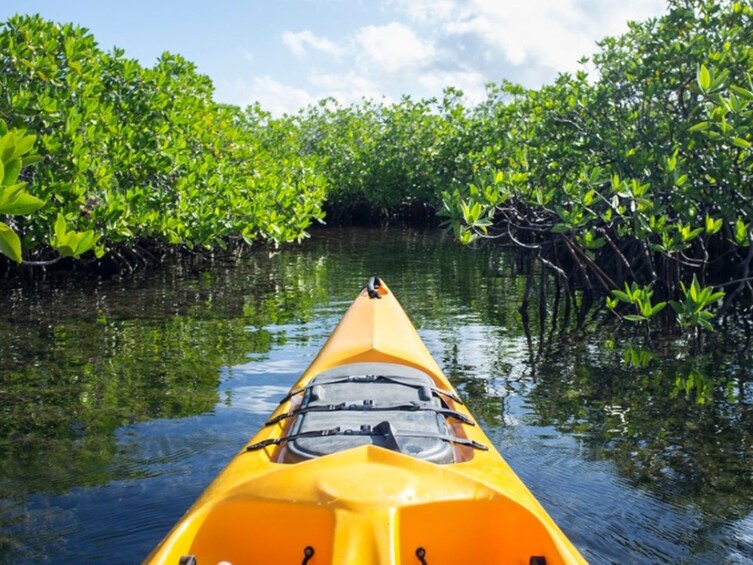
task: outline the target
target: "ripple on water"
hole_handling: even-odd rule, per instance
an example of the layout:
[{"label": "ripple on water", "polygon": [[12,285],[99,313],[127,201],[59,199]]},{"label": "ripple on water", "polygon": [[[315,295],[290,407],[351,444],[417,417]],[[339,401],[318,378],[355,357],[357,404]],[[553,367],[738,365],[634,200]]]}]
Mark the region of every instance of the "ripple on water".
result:
[{"label": "ripple on water", "polygon": [[597,460],[589,460],[574,438],[551,429],[526,429],[518,426],[522,433],[516,437],[505,436],[508,444],[503,450],[507,460],[560,526],[592,563],[639,563],[676,562],[691,559],[687,547],[687,536],[692,534],[694,524],[699,521],[698,513],[691,507],[681,507],[661,500],[651,493],[637,488],[615,473],[611,463]]},{"label": "ripple on water", "polygon": [[268,377],[281,376],[296,374],[303,371],[307,365],[307,359],[303,358],[286,358],[260,361],[254,360],[244,364],[232,367],[232,376],[237,380],[243,377],[263,375]]},{"label": "ripple on water", "polygon": [[216,408],[219,410],[231,410],[235,411],[239,410],[264,416],[270,415],[278,406],[280,401],[288,391],[290,387],[286,386],[272,385],[262,385],[260,386],[248,386],[236,387],[232,389],[231,394],[232,400],[230,406],[220,405]]},{"label": "ripple on water", "polygon": [[[369,275],[378,271],[395,291],[435,359],[456,384],[497,448],[592,563],[753,563],[753,499],[744,488],[750,479],[717,481],[750,473],[750,444],[743,405],[753,397],[748,354],[739,363],[743,381],[737,404],[714,406],[715,426],[726,409],[740,422],[717,434],[687,433],[686,423],[697,427],[704,422],[684,418],[692,406],[671,395],[676,375],[673,363],[661,383],[659,367],[650,367],[650,393],[626,372],[617,350],[603,353],[602,335],[562,340],[552,333],[544,350],[524,338],[517,310],[525,281],[513,272],[518,259],[488,247],[467,253],[435,233],[420,235],[389,230],[327,230],[300,246],[287,248],[270,257],[259,253],[229,269],[219,266],[151,272],[127,281],[112,281],[82,288],[79,278],[48,293],[46,283],[2,304],[2,385],[13,387],[3,400],[0,416],[8,431],[6,476],[0,478],[2,493],[0,547],[10,550],[0,561],[71,563],[98,561],[133,563],[141,561],[260,426],[298,376],[312,360]],[[654,426],[651,410],[641,419],[634,416],[645,403],[660,402],[681,415],[666,420],[681,431],[683,455],[699,446],[692,463],[709,477],[702,485],[711,502],[691,490],[702,483],[679,488],[684,497],[673,497],[661,486],[682,477],[649,476],[641,483],[623,468],[632,456],[599,439],[598,426],[622,434],[629,399],[638,453],[652,435],[666,431]],[[723,364],[706,364],[710,377],[726,378]]]}]

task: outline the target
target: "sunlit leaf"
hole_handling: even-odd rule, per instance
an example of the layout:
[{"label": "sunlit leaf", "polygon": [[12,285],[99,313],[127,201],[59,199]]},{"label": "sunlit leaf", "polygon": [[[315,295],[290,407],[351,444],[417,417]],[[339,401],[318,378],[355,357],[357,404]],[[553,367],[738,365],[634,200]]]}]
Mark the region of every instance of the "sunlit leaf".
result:
[{"label": "sunlit leaf", "polygon": [[12,203],[2,207],[2,213],[13,215],[24,215],[29,214],[39,209],[44,205],[44,201],[28,193],[21,193]]},{"label": "sunlit leaf", "polygon": [[707,91],[711,84],[711,75],[707,67],[702,64],[699,69],[697,77],[698,83],[702,91]]},{"label": "sunlit leaf", "polygon": [[3,174],[1,184],[7,186],[16,183],[22,167],[22,162],[21,158],[17,157],[6,163],[4,167],[4,171],[0,170]]},{"label": "sunlit leaf", "polygon": [[21,247],[21,243],[19,238],[15,232],[8,226],[0,221],[0,253],[4,254],[12,260],[18,263],[22,262]]}]

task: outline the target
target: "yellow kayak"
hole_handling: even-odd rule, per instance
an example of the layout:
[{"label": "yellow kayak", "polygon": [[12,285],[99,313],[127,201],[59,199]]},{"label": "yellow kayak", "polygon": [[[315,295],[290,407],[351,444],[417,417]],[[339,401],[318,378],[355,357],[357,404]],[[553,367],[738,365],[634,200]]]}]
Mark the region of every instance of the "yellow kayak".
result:
[{"label": "yellow kayak", "polygon": [[344,564],[417,564],[505,563],[543,565],[586,562],[493,446],[440,370],[387,285],[373,276],[344,316],[320,352],[263,427],[217,477],[145,562],[159,564]]}]

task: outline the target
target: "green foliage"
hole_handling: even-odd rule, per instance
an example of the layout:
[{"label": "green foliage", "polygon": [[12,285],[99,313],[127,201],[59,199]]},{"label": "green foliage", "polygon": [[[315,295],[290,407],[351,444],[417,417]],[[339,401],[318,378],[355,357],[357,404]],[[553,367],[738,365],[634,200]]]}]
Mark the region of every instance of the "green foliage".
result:
[{"label": "green foliage", "polygon": [[610,291],[615,298],[607,298],[607,306],[614,311],[619,301],[634,306],[637,314],[627,314],[622,317],[628,320],[638,322],[646,322],[663,310],[666,306],[668,302],[664,301],[653,304],[652,299],[654,291],[647,287],[640,287],[634,282],[630,286],[625,282],[624,291],[614,290]]},{"label": "green foliage", "polygon": [[708,311],[708,307],[723,299],[725,295],[724,291],[714,292],[712,287],[701,287],[697,279],[694,274],[692,282],[688,287],[681,283],[684,299],[681,301],[670,301],[670,305],[676,313],[681,327],[686,328],[690,328],[699,326],[705,329],[709,330],[713,329],[709,321],[714,315]]},{"label": "green foliage", "polygon": [[51,246],[58,252],[61,257],[71,257],[78,258],[83,254],[92,249],[97,257],[101,257],[105,251],[99,246],[95,246],[100,236],[94,234],[93,230],[88,230],[84,232],[67,231],[67,224],[63,214],[58,214],[54,227],[54,232],[50,240]]},{"label": "green foliage", "polygon": [[[745,286],[752,275],[748,256],[753,218],[753,52],[752,7],[746,3],[672,0],[665,17],[632,24],[624,36],[604,39],[592,62],[599,74],[591,79],[586,72],[560,75],[553,84],[529,91],[503,86],[507,98],[489,98],[485,117],[496,125],[488,130],[488,150],[473,159],[477,176],[500,179],[481,188],[459,189],[445,193],[442,213],[460,240],[467,243],[479,237],[502,237],[519,246],[535,249],[544,264],[567,276],[569,287],[612,294],[607,303],[626,302],[611,290],[633,282],[640,289],[653,288],[661,300],[686,304],[676,312],[680,326],[710,328],[708,303],[696,313],[697,304],[687,298],[696,276],[717,285],[738,280],[736,299],[751,298]],[[644,295],[628,299],[637,310],[624,318],[644,322],[655,314]],[[517,185],[508,181],[514,175],[526,179]]]},{"label": "green foliage", "polygon": [[[620,302],[610,291],[630,283],[657,293],[658,303],[631,302],[636,311],[624,317],[642,322],[658,315],[653,306],[670,300],[683,304],[686,285],[695,275],[713,286],[741,280],[729,297],[747,298],[753,218],[753,43],[750,25],[753,9],[745,3],[671,0],[666,16],[631,25],[626,35],[604,39],[592,62],[598,74],[562,74],[551,84],[533,91],[508,83],[488,86],[486,101],[471,109],[462,106],[462,92],[449,87],[441,100],[370,102],[344,107],[329,98],[295,115],[274,119],[255,105],[245,110],[212,102],[212,83],[182,57],[166,53],[146,69],[117,50],[105,54],[85,30],[32,17],[14,17],[0,26],[0,115],[13,128],[26,128],[37,135],[40,155],[34,173],[20,170],[28,162],[3,155],[3,175],[24,182],[47,206],[0,229],[1,250],[18,259],[21,245],[37,256],[45,254],[50,226],[55,225],[52,243],[65,256],[79,257],[90,244],[94,250],[183,245],[192,248],[223,247],[234,241],[280,243],[304,238],[310,222],[322,219],[324,202],[335,221],[349,217],[375,219],[436,209],[462,243],[499,236],[518,246],[535,250],[544,264],[566,278],[569,291],[601,292]],[[677,316],[681,326],[707,328],[688,313]],[[18,197],[15,214],[29,210],[36,201]]]},{"label": "green foliage", "polygon": [[405,96],[400,102],[390,104],[365,101],[361,104],[343,107],[334,100],[327,99],[287,120],[291,127],[300,131],[305,152],[316,159],[329,184],[328,207],[336,219],[349,217],[360,208],[368,209],[370,215],[385,218],[393,214],[427,205],[434,207],[441,205],[441,192],[471,181],[471,157],[474,147],[483,141],[477,134],[468,111],[461,104],[461,92],[451,88],[446,90],[443,99],[414,101]]},{"label": "green foliage", "polygon": [[21,246],[20,241],[16,233],[10,227],[3,223],[0,223],[0,252],[17,262],[21,262]]},{"label": "green foliage", "polygon": [[112,249],[172,245],[211,248],[236,240],[266,240],[276,244],[302,238],[311,221],[321,218],[325,187],[323,178],[315,172],[313,160],[302,155],[295,135],[281,144],[270,143],[276,124],[256,108],[242,109],[212,102],[213,86],[208,78],[197,73],[194,65],[176,54],[164,53],[151,68],[146,69],[117,49],[104,53],[84,28],[47,22],[39,17],[14,16],[0,26],[0,116],[13,128],[26,128],[36,134],[40,159],[33,174],[24,175],[31,191],[48,205],[15,226],[26,250],[44,256],[50,227],[62,215],[70,237],[55,231],[54,240],[64,255],[79,257],[88,243]]},{"label": "green foliage", "polygon": [[[31,153],[36,137],[28,134],[23,130],[9,130],[5,122],[0,119],[0,215],[16,216],[30,214],[43,206],[44,202],[25,190],[27,183],[19,180],[19,176],[24,166],[33,162],[36,156]],[[13,227],[0,221],[0,252],[19,264],[22,259],[21,241]]]}]

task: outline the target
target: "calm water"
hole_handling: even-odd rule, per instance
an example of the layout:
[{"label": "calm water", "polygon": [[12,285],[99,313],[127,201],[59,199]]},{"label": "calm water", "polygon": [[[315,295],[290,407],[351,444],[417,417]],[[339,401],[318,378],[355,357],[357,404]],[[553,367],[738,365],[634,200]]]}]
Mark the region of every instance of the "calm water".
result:
[{"label": "calm water", "polygon": [[525,335],[518,310],[525,285],[512,256],[496,247],[473,251],[459,248],[441,234],[367,230],[326,230],[303,245],[274,253],[258,250],[234,264],[177,265],[121,281],[80,280],[67,275],[29,285],[3,286],[0,295],[0,562],[135,563],[143,559],[229,459],[255,431],[314,356],[369,274],[379,273],[394,290],[434,356],[456,384],[500,451],[581,551],[593,563],[741,563],[753,561],[753,361],[743,344],[722,339],[700,350],[672,336],[651,342],[588,322],[585,330],[565,331],[554,322],[552,289],[532,289],[548,298],[548,309],[531,308],[532,337]]}]

